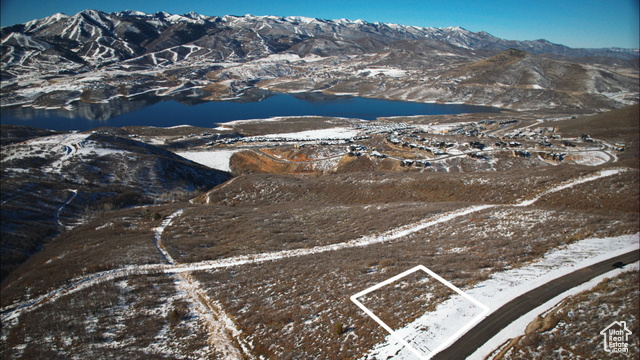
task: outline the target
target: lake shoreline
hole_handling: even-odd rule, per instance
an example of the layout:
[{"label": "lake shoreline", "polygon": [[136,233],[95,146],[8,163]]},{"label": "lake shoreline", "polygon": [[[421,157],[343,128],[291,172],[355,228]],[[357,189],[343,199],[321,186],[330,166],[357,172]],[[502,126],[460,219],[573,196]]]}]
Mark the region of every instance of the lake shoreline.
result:
[{"label": "lake shoreline", "polygon": [[193,94],[179,98],[174,97],[170,98],[148,94],[131,99],[121,97],[112,99],[107,103],[94,103],[74,102],[65,109],[47,109],[27,107],[9,108],[1,108],[3,124],[24,125],[61,131],[70,130],[84,131],[104,126],[118,127],[129,126],[142,126],[169,127],[179,125],[188,125],[207,128],[216,128],[221,124],[236,121],[293,117],[316,116],[370,120],[387,117],[426,115],[439,115],[469,113],[498,113],[505,109],[473,105],[424,103],[394,100],[314,93],[289,94],[285,93],[268,93],[252,94],[239,99],[223,101],[207,101],[200,98],[201,94]]}]

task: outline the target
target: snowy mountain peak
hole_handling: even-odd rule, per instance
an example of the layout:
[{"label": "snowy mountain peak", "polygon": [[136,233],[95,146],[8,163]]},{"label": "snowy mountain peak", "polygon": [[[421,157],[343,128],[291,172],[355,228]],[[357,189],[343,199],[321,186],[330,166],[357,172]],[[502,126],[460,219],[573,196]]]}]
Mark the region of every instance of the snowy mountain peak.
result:
[{"label": "snowy mountain peak", "polygon": [[61,13],[54,14],[54,15],[40,19],[35,19],[24,24],[25,32],[35,32],[42,28],[43,28],[61,20],[69,17],[68,15]]},{"label": "snowy mountain peak", "polygon": [[46,17],[42,19],[35,19],[28,22],[23,25],[28,26],[26,27],[32,26],[35,24],[48,24],[64,19],[68,18],[69,16],[63,13],[56,13],[56,14]]},{"label": "snowy mountain peak", "polygon": [[111,15],[98,10],[94,10],[88,9],[80,12],[67,19],[67,22],[70,22],[74,20],[88,20],[101,27],[105,29],[112,29],[114,25],[114,20]]},{"label": "snowy mountain peak", "polygon": [[204,21],[200,19],[195,19],[191,17],[180,15],[171,15],[164,18],[164,19],[172,23],[184,22],[195,23],[203,23]]},{"label": "snowy mountain peak", "polygon": [[241,18],[239,16],[231,15],[224,15],[222,18],[222,19],[224,22],[235,21]]},{"label": "snowy mountain peak", "polygon": [[79,15],[86,15],[92,17],[99,17],[102,15],[107,15],[101,11],[92,9],[85,9],[76,14],[76,16]]},{"label": "snowy mountain peak", "polygon": [[155,18],[163,19],[169,17],[173,15],[169,13],[164,11],[160,11],[153,14],[151,15]]},{"label": "snowy mountain peak", "polygon": [[309,24],[317,22],[318,19],[314,18],[307,17],[301,16],[294,16],[290,17],[287,18],[303,23],[308,24]]},{"label": "snowy mountain peak", "polygon": [[186,17],[199,20],[206,20],[210,17],[208,16],[202,15],[197,13],[193,11],[192,11],[185,14],[183,15]]},{"label": "snowy mountain peak", "polygon": [[143,12],[134,10],[128,10],[130,9],[119,12],[115,12],[111,14],[117,16],[122,17],[148,17],[149,15]]}]

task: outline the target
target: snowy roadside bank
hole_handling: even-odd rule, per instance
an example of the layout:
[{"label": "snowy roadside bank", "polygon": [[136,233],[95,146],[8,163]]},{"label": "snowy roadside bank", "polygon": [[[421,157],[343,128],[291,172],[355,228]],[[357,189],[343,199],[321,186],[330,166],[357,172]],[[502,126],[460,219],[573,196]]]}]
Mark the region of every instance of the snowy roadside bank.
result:
[{"label": "snowy roadside bank", "polygon": [[538,316],[557,306],[560,302],[569,297],[593,288],[603,280],[608,278],[612,278],[625,272],[639,270],[640,262],[636,262],[632,264],[628,264],[624,269],[615,269],[602,275],[596,277],[587,282],[580,285],[555,297],[542,305],[524,315],[494,336],[494,337],[479,348],[467,359],[472,360],[482,360],[493,351],[499,347],[508,340],[524,334],[527,326]]}]

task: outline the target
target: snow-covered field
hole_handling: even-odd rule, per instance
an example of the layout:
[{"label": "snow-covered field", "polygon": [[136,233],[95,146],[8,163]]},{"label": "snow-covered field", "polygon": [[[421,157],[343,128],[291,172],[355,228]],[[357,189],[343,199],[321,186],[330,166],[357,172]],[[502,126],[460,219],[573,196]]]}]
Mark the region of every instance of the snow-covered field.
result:
[{"label": "snow-covered field", "polygon": [[302,141],[309,140],[321,140],[350,139],[361,134],[360,131],[352,128],[336,127],[336,128],[313,130],[290,133],[272,134],[262,136],[266,138],[277,138],[291,140],[298,140]]},{"label": "snow-covered field", "polygon": [[587,151],[583,152],[577,152],[571,154],[571,159],[576,163],[582,165],[593,166],[597,166],[608,162],[613,158],[609,154],[603,151]]},{"label": "snow-covered field", "polygon": [[[640,233],[611,238],[595,239],[586,239],[548,253],[541,260],[523,267],[495,274],[489,280],[476,284],[472,289],[464,289],[465,293],[481,303],[489,307],[491,313],[520,295],[555,279],[579,269],[621,254],[640,248]],[[459,329],[468,324],[470,320],[480,312],[479,308],[469,305],[469,301],[461,296],[456,295],[438,306],[435,311],[425,314],[404,328],[396,330],[396,334],[417,349],[428,349],[424,356],[429,357],[429,351],[453,342],[463,334],[453,337]],[[580,287],[574,291],[567,292],[537,309],[538,313],[527,314],[524,320],[519,320],[517,324],[500,333],[474,354],[474,359],[481,359],[487,354],[507,339],[521,333],[531,319],[554,305],[565,297],[584,289]],[[414,359],[415,355],[391,336],[388,336],[386,341],[370,351],[365,358],[385,359],[392,357],[396,359]]]},{"label": "snow-covered field", "polygon": [[241,150],[242,149],[234,149],[230,150],[222,150],[200,151],[196,151],[176,152],[176,154],[192,161],[203,165],[211,168],[223,171],[230,171],[229,162],[230,159],[233,154]]}]

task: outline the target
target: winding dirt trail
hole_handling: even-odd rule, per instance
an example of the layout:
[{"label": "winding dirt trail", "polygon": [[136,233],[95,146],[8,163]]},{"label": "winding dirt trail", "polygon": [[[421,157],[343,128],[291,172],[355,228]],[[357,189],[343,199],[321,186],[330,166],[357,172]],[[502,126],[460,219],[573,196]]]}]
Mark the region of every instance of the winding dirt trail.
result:
[{"label": "winding dirt trail", "polygon": [[[241,345],[239,338],[240,332],[235,325],[229,316],[225,313],[220,304],[212,300],[207,294],[205,290],[195,278],[189,272],[175,272],[170,275],[174,277],[178,280],[178,289],[182,290],[195,305],[195,309],[201,314],[207,324],[209,337],[208,341],[210,346],[223,354],[226,359],[242,359],[246,357],[251,357],[250,352],[245,350]],[[165,219],[159,227],[155,229],[154,242],[157,248],[169,265],[176,265],[175,261],[166,249],[162,243],[162,235],[164,231],[176,217],[178,217],[183,213],[183,209],[179,209]]]},{"label": "winding dirt trail", "polygon": [[55,217],[55,223],[60,227],[64,227],[65,229],[69,229],[74,228],[71,226],[67,226],[63,225],[60,221],[60,214],[69,203],[74,200],[77,195],[78,191],[79,190],[73,189],[69,189],[67,190],[71,192],[71,194],[65,202],[56,210]]}]

